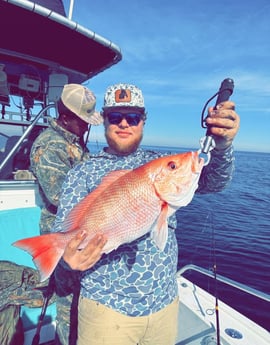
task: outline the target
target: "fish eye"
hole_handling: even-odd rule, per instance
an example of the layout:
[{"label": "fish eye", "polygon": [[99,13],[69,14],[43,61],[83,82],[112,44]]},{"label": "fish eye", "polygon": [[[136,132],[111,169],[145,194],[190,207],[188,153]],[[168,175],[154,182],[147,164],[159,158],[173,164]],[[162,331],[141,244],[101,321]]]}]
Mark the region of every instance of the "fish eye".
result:
[{"label": "fish eye", "polygon": [[168,163],[168,167],[172,170],[176,169],[177,166],[176,165],[174,161],[171,161]]}]

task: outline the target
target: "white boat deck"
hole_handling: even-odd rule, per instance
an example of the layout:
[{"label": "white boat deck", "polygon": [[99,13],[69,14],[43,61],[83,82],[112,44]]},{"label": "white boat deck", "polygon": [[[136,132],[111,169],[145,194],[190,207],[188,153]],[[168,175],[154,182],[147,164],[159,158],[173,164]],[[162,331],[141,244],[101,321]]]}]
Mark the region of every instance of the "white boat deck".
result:
[{"label": "white boat deck", "polygon": [[[178,280],[180,302],[178,324],[178,335],[176,345],[217,345],[216,319],[215,304],[215,297],[183,277],[179,275]],[[218,303],[220,345],[270,345],[270,333],[263,328],[226,304],[219,300]]]},{"label": "white boat deck", "polygon": [[[214,326],[210,326],[204,322],[195,314],[184,304],[180,303],[179,311],[178,330],[178,335],[176,345],[194,345],[211,344],[211,342],[206,342],[207,338],[209,340],[216,339],[216,332]],[[212,344],[216,344],[213,342],[212,340]]]}]

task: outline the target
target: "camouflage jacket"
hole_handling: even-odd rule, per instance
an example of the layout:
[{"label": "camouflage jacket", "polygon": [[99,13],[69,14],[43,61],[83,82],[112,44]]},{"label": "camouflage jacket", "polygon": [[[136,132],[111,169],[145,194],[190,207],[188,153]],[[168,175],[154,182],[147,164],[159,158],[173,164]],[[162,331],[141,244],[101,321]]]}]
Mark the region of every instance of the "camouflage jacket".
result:
[{"label": "camouflage jacket", "polygon": [[59,198],[62,184],[68,171],[75,165],[83,160],[88,159],[89,155],[81,146],[79,137],[60,127],[54,119],[49,118],[49,125],[51,126],[41,133],[35,141],[32,147],[30,156],[31,166],[31,170],[37,179],[44,205],[41,215],[40,226],[41,233],[49,232],[55,218],[55,214],[59,203]]}]

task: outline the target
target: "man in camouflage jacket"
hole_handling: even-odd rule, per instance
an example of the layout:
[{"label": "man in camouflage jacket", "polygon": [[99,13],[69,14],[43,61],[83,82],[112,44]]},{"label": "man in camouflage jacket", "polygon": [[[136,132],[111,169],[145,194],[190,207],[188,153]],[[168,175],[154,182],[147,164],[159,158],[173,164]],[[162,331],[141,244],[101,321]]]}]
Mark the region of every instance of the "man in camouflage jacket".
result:
[{"label": "man in camouflage jacket", "polygon": [[95,111],[96,99],[92,92],[81,85],[75,84],[67,84],[64,88],[61,97],[57,103],[58,115],[57,121],[48,117],[49,127],[39,135],[32,146],[30,159],[31,161],[31,169],[38,182],[44,206],[41,213],[40,226],[41,233],[49,233],[52,227],[59,202],[62,184],[68,171],[78,163],[88,158],[87,148],[84,142],[84,135],[88,130],[89,123],[96,125],[102,123],[102,117]]},{"label": "man in camouflage jacket", "polygon": [[[99,113],[95,111],[96,99],[94,94],[90,90],[79,84],[68,84],[64,86],[60,99],[57,101],[58,119],[49,118],[49,127],[39,135],[32,146],[30,159],[31,163],[31,169],[36,178],[40,188],[40,193],[42,197],[44,206],[41,213],[40,226],[40,230],[41,234],[49,233],[52,229],[59,201],[62,184],[68,171],[78,163],[90,157],[84,141],[84,135],[88,130],[88,125],[98,125],[103,122],[103,118]],[[76,317],[78,312],[70,312],[70,308],[75,304],[79,289],[78,279],[74,279],[70,285],[72,285],[72,289],[57,295],[56,305],[57,307],[57,331],[58,343],[65,345],[75,343],[69,337],[69,326],[76,330],[76,318],[73,322],[72,316]]]}]

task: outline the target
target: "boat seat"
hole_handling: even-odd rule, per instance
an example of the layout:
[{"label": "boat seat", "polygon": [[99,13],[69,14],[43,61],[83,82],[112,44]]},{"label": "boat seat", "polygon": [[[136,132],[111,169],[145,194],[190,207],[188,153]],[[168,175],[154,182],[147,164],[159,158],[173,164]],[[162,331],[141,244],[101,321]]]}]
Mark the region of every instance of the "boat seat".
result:
[{"label": "boat seat", "polygon": [[[11,261],[17,264],[35,268],[32,258],[29,254],[22,250],[13,246],[12,243],[21,238],[39,235],[39,225],[40,213],[41,211],[39,207],[30,207],[28,208],[23,208],[0,211],[0,260],[6,260]],[[21,314],[24,330],[28,330],[36,326],[41,312],[41,308],[33,308],[22,306],[21,310]],[[48,306],[44,322],[45,324],[54,321],[56,317],[56,308],[55,303]]]}]

